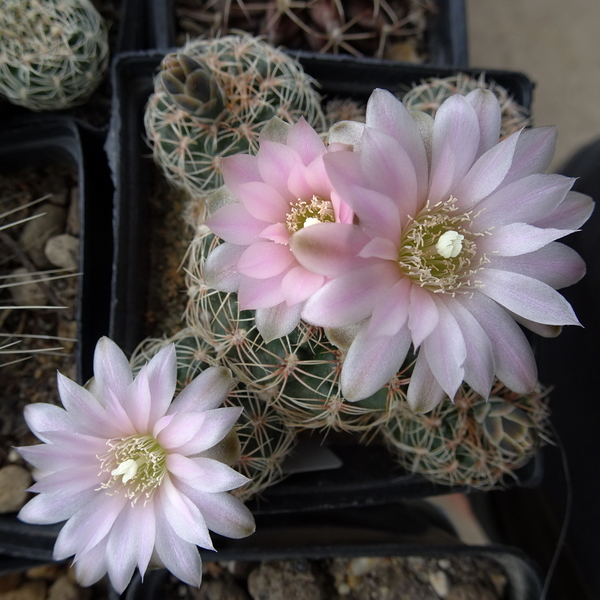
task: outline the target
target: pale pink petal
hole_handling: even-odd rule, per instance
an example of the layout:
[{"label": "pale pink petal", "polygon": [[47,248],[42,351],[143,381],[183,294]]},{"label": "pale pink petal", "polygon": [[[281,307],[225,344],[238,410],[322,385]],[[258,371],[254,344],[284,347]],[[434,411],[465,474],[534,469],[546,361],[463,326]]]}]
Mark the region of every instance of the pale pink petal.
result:
[{"label": "pale pink petal", "polygon": [[29,491],[37,493],[61,494],[66,497],[91,488],[96,489],[105,481],[109,479],[109,473],[99,473],[99,462],[82,465],[72,468],[66,468],[46,475],[29,488]]},{"label": "pale pink petal", "polygon": [[466,358],[464,362],[465,380],[476,392],[485,398],[489,395],[493,382],[495,371],[495,364],[492,347],[488,336],[473,315],[460,303],[452,298],[445,298],[445,303],[456,320],[462,332],[466,348]]},{"label": "pale pink petal", "polygon": [[218,210],[206,221],[206,225],[217,235],[228,242],[239,245],[247,245],[253,242],[258,235],[265,229],[265,221],[254,218],[241,203],[226,204]]},{"label": "pale pink petal", "polygon": [[285,144],[265,140],[261,140],[258,156],[258,165],[261,176],[266,185],[277,191],[288,202],[293,201],[293,197],[289,191],[287,185],[289,175],[293,167],[298,164],[303,164],[300,156],[297,151]]},{"label": "pale pink petal", "polygon": [[570,304],[561,295],[548,285],[535,279],[520,274],[490,268],[486,268],[482,273],[481,277],[483,284],[481,292],[513,312],[527,319],[549,325],[580,325]]},{"label": "pale pink petal", "polygon": [[464,378],[464,364],[467,354],[467,350],[463,335],[453,315],[441,300],[436,300],[439,317],[438,325],[424,341],[422,349],[429,364],[430,369],[448,396],[453,399]]},{"label": "pale pink petal", "polygon": [[289,247],[268,241],[256,242],[248,247],[241,255],[237,266],[238,272],[249,277],[263,280],[279,275],[295,262],[294,256]]},{"label": "pale pink petal", "polygon": [[275,306],[268,308],[257,309],[255,315],[255,321],[257,329],[263,338],[267,343],[280,337],[287,335],[293,331],[299,323],[301,311],[303,307],[303,303],[301,302],[289,307],[285,301]]},{"label": "pale pink petal", "polygon": [[225,292],[236,292],[240,286],[243,276],[237,272],[237,264],[241,255],[245,250],[246,246],[239,246],[227,243],[225,243],[216,247],[208,256],[204,268],[204,275],[206,284],[210,287]]},{"label": "pale pink petal", "polygon": [[190,440],[179,447],[173,449],[178,453],[187,456],[193,456],[205,451],[218,443],[228,434],[239,417],[242,411],[242,407],[226,407],[211,410],[206,412],[206,420],[195,436]]},{"label": "pale pink petal", "polygon": [[150,361],[147,365],[147,369],[148,381],[151,395],[150,416],[150,424],[154,423],[167,412],[173,398],[175,392],[177,381],[177,359],[174,343],[160,350]]},{"label": "pale pink petal", "polygon": [[510,311],[507,311],[515,321],[536,334],[546,338],[555,338],[562,332],[563,328],[562,326],[544,325],[521,317]]},{"label": "pale pink petal", "polygon": [[552,175],[534,174],[503,187],[479,204],[477,208],[477,216],[474,220],[474,230],[481,232],[511,223],[517,222],[532,223],[553,212],[565,197],[572,184],[573,180],[559,175]]},{"label": "pale pink petal", "polygon": [[363,170],[359,154],[354,152],[333,152],[326,154],[323,158],[325,169],[331,183],[335,191],[354,209],[350,192],[354,186],[364,186],[366,175]]},{"label": "pale pink petal", "polygon": [[167,474],[157,491],[157,497],[155,501],[155,506],[157,521],[166,519],[173,529],[177,536],[186,542],[209,549],[214,550],[211,538],[203,518],[197,507],[183,494],[175,486]]},{"label": "pale pink petal", "polygon": [[204,457],[198,457],[191,459],[178,454],[167,455],[167,465],[169,472],[189,486],[199,491],[211,493],[230,491],[248,483],[249,479],[223,463],[213,459]]},{"label": "pale pink petal", "polygon": [[[28,462],[36,468],[46,472],[52,472],[57,470],[57,468],[77,468],[82,465],[90,464],[96,454],[105,452],[107,448],[105,440],[98,440],[99,442],[96,447],[96,451],[94,454],[94,446],[86,446],[74,454],[73,447],[58,446],[55,444],[43,444],[17,448],[20,455]],[[75,434],[82,438],[87,437],[80,434]],[[87,440],[81,440],[82,444]]]},{"label": "pale pink petal", "polygon": [[494,230],[492,235],[485,236],[477,242],[478,250],[492,256],[516,256],[537,251],[552,242],[573,232],[569,230],[547,228],[543,229],[524,223],[512,223]]},{"label": "pale pink petal", "polygon": [[102,337],[97,343],[95,349],[93,365],[95,384],[99,392],[98,401],[105,404],[108,400],[106,396],[107,389],[111,389],[117,398],[124,398],[127,389],[133,379],[129,362],[123,352],[113,341],[106,337]]},{"label": "pale pink petal", "polygon": [[367,104],[366,119],[367,125],[394,137],[404,148],[410,157],[414,167],[417,179],[417,199],[420,204],[426,200],[428,179],[428,162],[420,129],[418,124],[404,105],[387,90],[375,89],[371,95]]},{"label": "pale pink petal", "polygon": [[74,563],[75,574],[79,584],[84,587],[90,586],[97,582],[106,574],[108,569],[106,551],[108,541],[105,537],[99,544],[84,554],[78,555]]},{"label": "pale pink petal", "polygon": [[168,415],[169,419],[169,423],[157,432],[158,428],[162,426],[162,419],[157,422],[154,428],[153,433],[160,445],[167,450],[178,448],[196,436],[207,418],[207,412],[199,412],[193,413],[187,412]]},{"label": "pale pink petal", "polygon": [[271,241],[279,244],[286,245],[289,243],[290,233],[287,227],[284,223],[276,223],[271,225],[270,225],[261,231],[259,237],[265,239],[271,240]]},{"label": "pale pink petal", "polygon": [[489,195],[500,186],[511,165],[519,133],[517,132],[494,146],[479,158],[456,187],[452,191],[452,195],[457,198],[457,206],[466,210],[470,208]]},{"label": "pale pink petal", "polygon": [[443,399],[446,395],[430,368],[424,353],[419,352],[411,377],[407,392],[407,401],[412,410],[417,413],[426,413],[434,409]]},{"label": "pale pink petal", "polygon": [[238,302],[241,310],[245,310],[267,308],[273,307],[285,301],[283,293],[281,289],[281,284],[286,272],[267,279],[258,279],[246,277],[241,282],[238,292]]},{"label": "pale pink petal", "polygon": [[385,260],[398,260],[398,246],[388,238],[376,237],[369,242],[364,247],[358,254],[361,258],[379,258]]},{"label": "pale pink petal", "polygon": [[342,327],[356,323],[370,316],[376,304],[385,293],[398,281],[399,275],[397,267],[392,264],[381,263],[359,269],[338,277],[327,283],[307,300],[302,313],[302,318],[310,324],[331,328]]},{"label": "pale pink petal", "polygon": [[[282,289],[286,302],[290,307],[302,302],[318,290],[324,283],[325,277],[307,270],[302,265],[297,265],[289,270],[282,281]],[[299,315],[299,309],[297,314]]]},{"label": "pale pink petal", "polygon": [[544,173],[550,166],[553,156],[555,148],[557,136],[557,128],[553,126],[551,127],[538,127],[530,130],[526,130],[522,132],[517,145],[514,156],[513,163],[504,181],[507,184],[535,173]]},{"label": "pale pink petal", "polygon": [[552,227],[560,229],[569,229],[574,230],[579,228],[586,222],[593,212],[595,204],[593,199],[586,195],[573,191],[569,191],[562,203],[548,216],[535,221],[533,224],[538,227]]},{"label": "pale pink petal", "polygon": [[413,284],[410,291],[410,305],[408,315],[408,326],[411,332],[413,344],[416,350],[423,341],[435,328],[439,321],[439,313],[436,304],[431,296],[431,293],[417,285]]},{"label": "pale pink petal", "polygon": [[326,149],[324,144],[317,132],[309,125],[302,116],[297,123],[291,128],[287,136],[286,145],[296,151],[301,159],[304,165],[308,165],[316,158],[325,153]]},{"label": "pale pink petal", "polygon": [[454,95],[443,102],[436,114],[433,131],[431,168],[429,198],[431,204],[446,200],[453,189],[463,178],[472,166],[480,144],[480,133],[477,114],[472,106],[461,95]]},{"label": "pale pink petal", "polygon": [[[415,214],[417,210],[417,201],[418,195],[415,168],[408,154],[400,142],[390,135],[378,130],[367,127],[363,135],[360,156],[363,169],[366,176],[366,182],[363,186],[394,200],[396,204],[403,214]],[[356,209],[362,216],[362,212]]]},{"label": "pale pink petal", "polygon": [[149,365],[144,365],[128,389],[124,400],[124,404],[130,419],[137,433],[141,434],[145,434],[149,433],[149,419],[152,400],[147,369]]},{"label": "pale pink petal", "polygon": [[35,435],[42,441],[47,441],[43,434],[46,431],[73,431],[76,427],[74,422],[70,415],[63,409],[57,406],[46,403],[27,404],[24,409],[24,417],[28,426]]},{"label": "pale pink petal", "polygon": [[303,228],[295,233],[290,239],[290,248],[299,263],[309,271],[329,277],[335,277],[363,264],[367,264],[357,257],[362,248],[369,242],[369,238],[358,225],[353,225],[342,223],[322,223]]},{"label": "pale pink petal", "polygon": [[49,494],[47,493],[40,494],[32,498],[20,511],[17,516],[19,520],[27,523],[43,525],[56,523],[67,520],[89,503],[98,493],[92,489],[87,489],[77,493],[66,495],[62,493]]},{"label": "pale pink petal", "polygon": [[339,195],[335,190],[332,190],[330,199],[334,207],[334,211],[336,215],[336,222],[349,224],[353,223],[354,219],[354,211],[350,207]]},{"label": "pale pink petal", "polygon": [[[298,201],[302,200],[309,203],[314,195],[326,198],[329,196],[330,190],[330,185],[323,186],[326,188],[324,193],[316,190],[313,185],[313,181],[310,181],[307,167],[301,164],[298,164],[293,167],[290,172],[287,183],[287,187],[294,198]],[[325,182],[328,182],[327,177]]]},{"label": "pale pink petal", "polygon": [[577,253],[569,247],[560,243],[553,242],[533,253],[510,257],[494,256],[491,266],[496,269],[515,272],[537,279],[549,285],[555,289],[560,289],[574,284],[584,276],[586,270],[585,263]]},{"label": "pale pink petal", "polygon": [[403,328],[393,336],[370,336],[367,323],[361,330],[355,338],[344,361],[341,374],[341,388],[343,397],[348,401],[352,402],[368,398],[384,386],[397,373],[405,359],[410,346],[410,336],[407,328]]},{"label": "pale pink petal", "polygon": [[156,518],[156,552],[159,558],[168,570],[172,572],[179,580],[199,588],[202,580],[202,561],[196,545],[191,543],[186,542],[180,538],[166,519],[162,518]]},{"label": "pale pink petal", "polygon": [[465,96],[466,100],[472,105],[477,115],[480,131],[480,142],[476,157],[477,159],[498,143],[500,136],[502,115],[500,105],[494,94],[490,90],[476,89]]},{"label": "pale pink petal", "polygon": [[534,356],[527,339],[521,329],[504,309],[481,293],[471,295],[461,295],[456,297],[477,320],[483,328],[491,342],[495,361],[496,375],[507,387],[516,392],[525,394],[531,392],[537,380],[537,370]]},{"label": "pale pink petal", "polygon": [[224,157],[221,161],[221,166],[225,185],[237,196],[237,186],[250,182],[262,181],[259,170],[257,157],[244,154],[237,154],[228,157]]},{"label": "pale pink petal", "polygon": [[251,182],[238,186],[238,197],[251,216],[258,220],[268,223],[285,222],[287,214],[290,208],[290,199],[285,197],[274,187],[262,182]]},{"label": "pale pink petal", "polygon": [[199,508],[209,529],[220,535],[235,539],[246,537],[252,534],[255,529],[254,517],[250,511],[240,500],[225,492],[213,493],[202,492],[185,486],[185,493]]},{"label": "pale pink petal", "polygon": [[95,496],[83,507],[74,514],[65,524],[58,535],[54,548],[53,556],[55,560],[61,560],[80,552],[84,553],[90,550],[107,536],[117,517],[121,511],[129,501],[123,494],[111,495],[104,493]]},{"label": "pale pink petal", "polygon": [[389,291],[375,307],[368,328],[369,336],[374,337],[396,335],[405,324],[408,317],[408,311],[410,304],[410,296],[411,282],[406,278],[401,278]]},{"label": "pale pink petal", "polygon": [[201,412],[217,408],[220,406],[227,396],[232,386],[233,382],[231,371],[224,367],[211,367],[204,370],[189,384],[183,389],[171,404],[167,411],[167,414],[196,412]]}]

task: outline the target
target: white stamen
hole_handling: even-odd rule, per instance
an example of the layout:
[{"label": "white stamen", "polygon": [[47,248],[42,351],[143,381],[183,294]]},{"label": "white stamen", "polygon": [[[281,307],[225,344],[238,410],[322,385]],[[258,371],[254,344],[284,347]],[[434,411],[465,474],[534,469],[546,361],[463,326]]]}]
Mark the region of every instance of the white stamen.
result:
[{"label": "white stamen", "polygon": [[462,249],[462,242],[464,239],[464,235],[460,234],[456,231],[450,230],[441,235],[436,244],[436,249],[439,255],[445,258],[453,258],[459,255]]},{"label": "white stamen", "polygon": [[129,459],[119,464],[117,468],[111,471],[111,475],[116,477],[122,475],[122,482],[126,483],[135,477],[138,469],[138,465],[136,460]]},{"label": "white stamen", "polygon": [[313,225],[319,224],[323,221],[320,221],[318,218],[310,217],[306,219],[304,223],[304,227],[312,226]]}]

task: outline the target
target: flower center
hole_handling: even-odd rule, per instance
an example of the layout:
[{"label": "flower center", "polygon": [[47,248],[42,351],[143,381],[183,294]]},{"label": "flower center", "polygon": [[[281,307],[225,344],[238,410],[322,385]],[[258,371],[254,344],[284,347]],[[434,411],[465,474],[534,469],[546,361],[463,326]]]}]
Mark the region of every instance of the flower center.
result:
[{"label": "flower center", "polygon": [[471,213],[458,214],[455,207],[456,199],[451,196],[448,201],[439,203],[432,207],[427,204],[406,227],[403,236],[398,258],[399,266],[407,276],[420,285],[438,293],[452,293],[468,291],[474,287],[478,287],[479,282],[472,277],[489,260],[484,256],[478,256],[474,238],[481,234],[471,232]]},{"label": "flower center", "polygon": [[330,200],[324,199],[314,194],[310,202],[300,200],[291,206],[291,210],[287,213],[286,220],[286,226],[290,234],[292,234],[302,228],[320,223],[335,222],[335,215],[333,206]]},{"label": "flower center", "polygon": [[131,436],[126,438],[108,440],[107,444],[111,448],[104,454],[97,457],[101,464],[101,472],[110,473],[110,479],[101,485],[101,489],[110,489],[113,493],[122,492],[135,504],[140,497],[145,496],[145,502],[151,499],[154,492],[162,481],[166,472],[166,452],[153,436]]}]

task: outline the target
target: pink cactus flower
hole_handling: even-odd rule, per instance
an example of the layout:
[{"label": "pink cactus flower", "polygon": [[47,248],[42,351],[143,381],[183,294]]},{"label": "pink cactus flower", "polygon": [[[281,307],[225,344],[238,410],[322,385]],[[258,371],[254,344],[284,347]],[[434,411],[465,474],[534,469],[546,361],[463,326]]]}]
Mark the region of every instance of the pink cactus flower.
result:
[{"label": "pink cactus flower", "polygon": [[27,523],[46,524],[67,521],[59,533],[54,549],[54,559],[61,560],[75,554],[75,572],[80,583],[85,586],[93,584],[107,572],[115,589],[121,593],[130,581],[136,566],[143,575],[149,565],[163,565],[183,581],[199,586],[202,578],[202,566],[197,546],[213,549],[208,529],[236,539],[251,534],[255,528],[252,514],[241,502],[225,492],[245,484],[248,479],[213,457],[243,409],[234,407],[218,408],[227,395],[233,379],[228,369],[215,367],[207,369],[172,401],[176,383],[176,358],[173,344],[162,350],[133,378],[126,356],[111,340],[102,337],[97,344],[94,359],[95,377],[87,390],[58,373],[58,388],[64,408],[43,403],[29,405],[24,413],[28,426],[44,444],[19,448],[21,455],[37,469],[37,481],[29,490],[38,494],[23,507],[18,516]]},{"label": "pink cactus flower", "polygon": [[352,223],[353,213],[333,190],[323,165],[323,156],[346,147],[338,143],[326,148],[319,135],[302,119],[292,127],[278,121],[278,141],[262,135],[258,156],[240,154],[223,159],[224,184],[236,201],[221,206],[206,222],[207,226],[225,241],[210,254],[206,262],[205,275],[208,285],[221,291],[237,292],[241,309],[256,309],[256,323],[261,334],[267,341],[290,333],[298,324],[304,302],[326,282],[325,276],[299,265],[290,247],[290,241],[298,231],[308,228],[322,229],[333,240],[345,245],[348,225]]},{"label": "pink cactus flower", "polygon": [[387,91],[375,90],[368,103],[366,125],[340,124],[331,139],[354,144],[354,152],[333,153],[324,158],[325,168],[335,190],[353,208],[362,233],[369,238],[355,258],[352,242],[345,249],[329,240],[325,230],[307,228],[296,234],[290,243],[293,253],[306,269],[332,279],[311,295],[303,307],[302,319],[327,328],[355,327],[341,375],[342,392],[350,402],[368,397],[394,376],[412,346],[418,355],[408,390],[408,400],[416,411],[430,411],[446,394],[452,398],[463,381],[487,398],[495,375],[514,392],[529,393],[538,377],[532,351],[518,323],[544,336],[556,336],[562,325],[579,323],[569,303],[556,290],[574,284],[586,271],[582,260],[571,248],[554,241],[578,229],[589,217],[594,206],[591,198],[569,190],[574,180],[560,175],[546,174],[555,148],[556,129],[543,127],[517,133],[499,142],[501,112],[496,98],[489,91],[477,90],[464,97],[456,95],[444,102],[434,119],[422,113],[411,113]]}]

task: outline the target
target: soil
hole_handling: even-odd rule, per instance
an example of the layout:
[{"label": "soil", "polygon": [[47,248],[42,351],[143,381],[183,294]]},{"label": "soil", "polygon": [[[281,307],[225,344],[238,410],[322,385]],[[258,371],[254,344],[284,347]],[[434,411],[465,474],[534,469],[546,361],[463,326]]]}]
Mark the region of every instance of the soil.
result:
[{"label": "soil", "polygon": [[[2,398],[0,405],[0,467],[16,458],[9,448],[34,443],[35,439],[27,427],[22,416],[25,405],[36,402],[59,403],[56,387],[56,370],[75,380],[75,342],[69,341],[78,337],[74,318],[77,293],[77,276],[72,276],[45,282],[51,296],[47,304],[63,306],[67,309],[22,310],[6,309],[0,311],[0,333],[14,335],[55,336],[68,339],[61,342],[54,339],[24,338],[18,347],[32,351],[30,358],[14,364],[5,364],[23,356],[0,354],[0,372],[0,387]],[[77,173],[73,168],[52,166],[43,168],[28,168],[15,174],[0,176],[0,214],[51,193],[50,201],[67,203],[77,189]],[[30,268],[26,258],[18,256],[4,240],[0,240],[0,277],[19,267]],[[34,206],[2,219],[2,226],[30,215],[38,206]],[[15,226],[2,231],[14,243],[18,241],[23,226]],[[8,289],[0,289],[0,305],[5,306],[14,304]],[[62,350],[47,352],[35,351],[62,346]],[[7,342],[3,336],[0,341]]]},{"label": "soil", "polygon": [[202,586],[198,589],[183,584],[172,576],[168,579],[163,599],[168,600],[438,600],[443,597],[449,600],[504,600],[507,592],[507,577],[497,563],[484,557],[365,557],[341,558],[313,561],[300,559],[286,561],[209,563],[205,564]]}]

